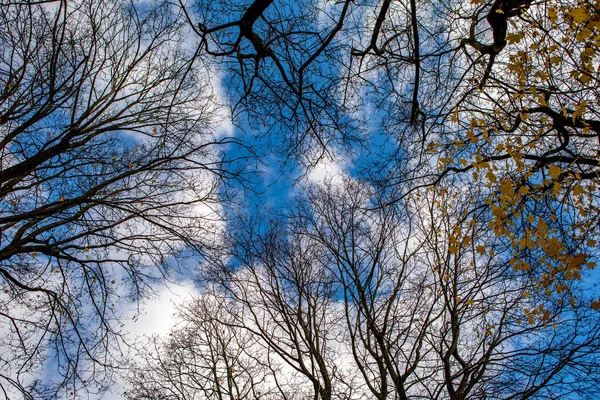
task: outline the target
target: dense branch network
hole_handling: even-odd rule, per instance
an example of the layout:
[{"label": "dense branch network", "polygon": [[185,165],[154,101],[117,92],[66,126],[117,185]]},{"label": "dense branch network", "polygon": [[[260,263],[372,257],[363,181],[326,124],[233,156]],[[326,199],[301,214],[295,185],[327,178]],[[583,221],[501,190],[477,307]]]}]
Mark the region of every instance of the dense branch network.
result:
[{"label": "dense branch network", "polygon": [[[184,250],[205,256],[218,229],[217,190],[222,181],[236,172],[223,166],[221,147],[234,141],[215,137],[210,126],[215,114],[205,75],[195,56],[177,45],[183,26],[180,15],[169,4],[157,2],[139,8],[128,1],[98,1],[1,4],[0,20],[5,28],[0,35],[0,315],[2,359],[0,366],[0,388],[7,397],[48,398],[105,389],[122,353],[122,306],[141,297],[156,282],[163,282],[177,269]],[[39,379],[39,371],[53,370],[52,378]]]},{"label": "dense branch network", "polygon": [[[582,283],[596,264],[600,207],[600,79],[600,14],[596,0],[532,1],[528,0],[286,1],[264,0],[222,2],[208,1],[64,1],[3,2],[0,14],[0,100],[0,319],[10,334],[1,340],[0,389],[40,397],[76,392],[93,380],[101,387],[107,382],[97,368],[112,365],[120,349],[117,326],[121,317],[112,300],[143,295],[152,282],[164,281],[189,251],[205,259],[202,295],[181,309],[182,324],[169,339],[154,338],[130,376],[130,398],[295,398],[334,399],[423,397],[437,399],[548,397],[596,392],[600,297]],[[338,177],[319,185],[304,185],[285,212],[241,217],[219,225],[224,180],[239,176],[220,151],[235,141],[212,134],[216,103],[210,95],[209,82],[216,70],[236,125],[255,135],[247,140],[266,161],[276,154],[284,167],[300,165],[305,175],[324,161],[343,158]],[[58,382],[34,382],[35,366],[50,365],[52,358],[61,378]]]}]

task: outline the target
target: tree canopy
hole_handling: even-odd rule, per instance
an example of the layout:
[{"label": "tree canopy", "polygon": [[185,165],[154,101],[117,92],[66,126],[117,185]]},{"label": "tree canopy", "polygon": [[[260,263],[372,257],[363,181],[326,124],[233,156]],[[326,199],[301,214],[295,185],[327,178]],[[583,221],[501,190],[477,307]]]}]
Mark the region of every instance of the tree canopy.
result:
[{"label": "tree canopy", "polygon": [[[15,389],[30,399],[74,392],[90,384],[106,385],[105,367],[113,367],[123,345],[118,339],[121,312],[115,305],[120,297],[137,298],[154,282],[168,277],[185,248],[205,254],[216,231],[217,191],[222,179],[234,172],[223,167],[223,145],[231,140],[217,137],[210,126],[215,114],[204,66],[196,53],[182,44],[184,25],[179,14],[165,4],[153,4],[146,9],[124,1],[32,2],[1,4],[0,9],[1,32],[0,37],[0,202],[1,347],[0,387],[8,398]],[[44,368],[53,371],[50,378],[42,379]]]},{"label": "tree canopy", "polygon": [[[600,299],[597,287],[600,169],[600,1],[468,0],[212,1],[50,0],[2,2],[0,9],[0,169],[0,323],[1,329],[0,386],[5,393],[52,397],[105,389],[121,352],[119,299],[139,299],[152,285],[193,269],[201,294],[180,309],[180,323],[168,338],[155,337],[129,366],[129,398],[300,398],[331,399],[378,398],[594,398],[600,350]],[[241,179],[239,159],[251,155],[271,173],[278,170],[294,189],[266,199],[259,193],[265,177]],[[236,127],[230,137],[216,132],[214,125],[225,109]],[[309,182],[312,169],[334,164],[341,172],[318,182]],[[243,194],[258,193],[260,207],[250,206]],[[238,186],[237,196],[225,196],[226,185]],[[186,254],[201,260],[196,267],[185,263]],[[41,367],[53,369],[52,377],[40,378]]]},{"label": "tree canopy", "polygon": [[[264,126],[285,137],[282,150],[312,164],[340,149],[361,168],[360,174],[382,188],[394,188],[390,202],[400,201],[422,187],[477,185],[484,193],[471,209],[488,208],[494,218],[489,222],[496,234],[514,243],[515,257],[509,261],[517,268],[530,268],[523,255],[534,253],[545,270],[545,285],[555,288],[565,280],[578,279],[583,270],[594,267],[595,232],[598,225],[597,213],[598,145],[600,130],[598,80],[598,4],[590,1],[557,2],[499,1],[459,2],[447,1],[369,2],[344,1],[297,4],[272,1],[255,1],[243,6],[198,2],[189,7],[188,17],[206,53],[214,56],[230,74],[229,89],[234,112],[244,112],[255,130]],[[376,134],[396,149],[384,152],[372,142]],[[367,151],[364,162],[353,154]]]},{"label": "tree canopy", "polygon": [[[379,399],[556,398],[592,398],[597,395],[597,356],[600,349],[600,318],[585,302],[585,288],[571,281],[558,295],[548,295],[531,270],[518,269],[506,260],[512,258],[512,248],[493,234],[485,219],[474,223],[464,218],[462,211],[470,206],[469,194],[453,200],[448,194],[434,193],[409,205],[370,208],[365,188],[349,180],[331,185],[309,187],[284,216],[241,221],[229,235],[230,259],[206,271],[204,279],[212,284],[180,310],[180,323],[166,338],[153,337],[151,350],[143,350],[129,380],[128,399],[258,398],[265,399]],[[469,233],[456,240],[459,228]],[[486,242],[487,253],[477,250]],[[457,212],[453,215],[445,211],[450,206]]]}]

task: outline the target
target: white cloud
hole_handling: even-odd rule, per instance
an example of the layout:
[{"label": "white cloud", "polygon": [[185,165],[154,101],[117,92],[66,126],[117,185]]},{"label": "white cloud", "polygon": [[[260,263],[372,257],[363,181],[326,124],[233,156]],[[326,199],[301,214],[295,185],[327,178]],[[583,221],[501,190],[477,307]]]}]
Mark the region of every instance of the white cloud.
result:
[{"label": "white cloud", "polygon": [[[135,306],[123,313],[122,321],[124,325],[122,329],[128,336],[130,343],[134,340],[155,335],[165,336],[175,324],[177,307],[189,300],[194,296],[199,295],[200,291],[191,281],[185,281],[180,283],[172,283],[168,285],[163,285],[157,288],[154,296],[139,305],[139,310]],[[123,400],[124,384],[122,377],[118,377],[114,385],[111,387],[110,391],[96,397],[90,397],[90,399],[97,400]],[[133,351],[130,349],[125,357],[133,357]]]},{"label": "white cloud", "polygon": [[194,295],[199,293],[199,291],[190,280],[177,284],[172,284],[160,286],[156,291],[156,295],[140,304],[140,313],[136,310],[132,310],[124,316],[123,322],[124,324],[123,331],[128,332],[131,337],[138,337],[144,335],[148,336],[156,334],[161,335],[167,334],[174,325],[177,306],[188,300]]},{"label": "white cloud", "polygon": [[314,166],[308,168],[306,172],[306,180],[311,183],[326,183],[324,182],[340,183],[343,178],[347,176],[346,170],[347,168],[347,159],[340,156],[324,154]]}]

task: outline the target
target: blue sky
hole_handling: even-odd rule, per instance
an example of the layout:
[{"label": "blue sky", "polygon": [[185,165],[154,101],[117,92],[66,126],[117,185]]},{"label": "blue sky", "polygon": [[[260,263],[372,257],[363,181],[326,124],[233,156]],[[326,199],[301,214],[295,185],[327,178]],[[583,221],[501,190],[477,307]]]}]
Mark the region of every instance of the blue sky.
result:
[{"label": "blue sky", "polygon": [[[239,72],[242,67],[245,73],[253,72],[254,58],[241,56],[254,48],[246,37],[240,42],[240,55],[227,58],[201,58],[198,64],[205,61],[207,78],[212,85],[216,117],[212,128],[217,138],[231,138],[232,142],[225,147],[224,160],[238,160],[228,166],[242,171],[239,180],[233,179],[220,189],[225,202],[202,210],[233,218],[238,213],[262,216],[266,213],[283,214],[304,185],[323,183],[344,176],[362,182],[366,191],[376,190],[377,184],[388,185],[380,191],[402,193],[406,186],[401,180],[401,173],[420,173],[406,168],[413,165],[410,139],[421,146],[435,134],[416,124],[409,124],[406,119],[411,109],[413,67],[409,58],[402,56],[387,65],[388,76],[370,64],[378,60],[367,57],[360,76],[364,81],[350,79],[345,88],[343,73],[352,60],[345,52],[352,46],[365,45],[367,36],[362,32],[350,30],[372,22],[378,8],[371,4],[355,14],[344,39],[331,41],[335,51],[321,53],[301,69],[305,71],[302,101],[294,97],[297,93],[286,81],[286,75],[299,74],[298,66],[309,59],[310,52],[305,50],[318,48],[322,37],[304,32],[317,27],[326,31],[334,28],[342,3],[312,2],[311,6],[321,6],[319,13],[309,7],[303,8],[301,2],[277,3],[265,12],[264,19],[283,17],[281,21],[282,29],[297,23],[299,27],[292,36],[298,40],[287,43],[261,19],[253,28],[266,38],[272,38],[282,62],[280,71],[268,56],[260,60],[257,72],[268,78],[255,81],[244,102],[238,103],[246,84],[252,80]],[[154,294],[139,304],[131,303],[124,294],[117,308],[129,340],[155,334],[164,335],[174,326],[176,307],[201,290],[197,272],[202,258],[197,254],[189,254],[181,273],[173,275],[171,284],[153,286]],[[250,1],[229,3],[204,0],[198,3],[211,11],[197,17],[213,24],[225,23],[240,18]],[[421,107],[437,122],[437,113],[448,111],[440,108],[449,90],[433,79],[421,93]],[[70,180],[46,193],[49,201],[58,202],[75,191]],[[444,124],[437,138],[443,140],[464,134],[459,124],[469,121]],[[585,272],[583,286],[597,294],[600,271],[599,267],[593,272]],[[238,35],[238,27],[230,27],[215,35],[214,41],[227,42]],[[459,79],[452,74],[462,72],[463,64],[452,65],[449,56],[439,58],[442,69],[456,67],[447,80]],[[193,50],[199,39],[188,29],[183,47]],[[133,136],[121,135],[119,144],[126,150],[136,143]],[[103,399],[119,399],[122,387],[117,385]],[[445,48],[456,38],[439,35],[435,39],[449,40],[440,45]],[[475,180],[467,179],[453,181],[458,185],[474,185]],[[431,41],[421,49],[430,51],[435,44]],[[435,18],[431,23],[438,28],[443,22]],[[143,1],[138,8],[145,9],[151,2]],[[226,217],[217,230],[227,228]],[[424,161],[422,168],[433,167],[435,155],[431,165]],[[466,27],[457,22],[456,33]],[[31,136],[31,145],[42,137]],[[44,376],[49,380],[53,373],[48,370]],[[294,18],[305,13],[311,18]],[[433,63],[422,67],[434,70]],[[58,120],[57,114],[48,120]]]}]

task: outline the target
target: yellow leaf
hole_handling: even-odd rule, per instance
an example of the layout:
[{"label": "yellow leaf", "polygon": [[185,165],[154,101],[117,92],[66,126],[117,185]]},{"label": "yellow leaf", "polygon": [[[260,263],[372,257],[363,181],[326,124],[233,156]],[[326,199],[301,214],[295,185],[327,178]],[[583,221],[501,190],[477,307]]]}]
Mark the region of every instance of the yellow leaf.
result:
[{"label": "yellow leaf", "polygon": [[506,40],[507,40],[509,44],[517,43],[520,42],[524,35],[522,34],[507,34],[506,36]]},{"label": "yellow leaf", "polygon": [[548,172],[551,177],[555,179],[557,179],[560,175],[562,171],[563,170],[559,167],[555,165],[551,165],[548,169]]},{"label": "yellow leaf", "polygon": [[553,194],[553,195],[558,196],[559,193],[561,192],[562,188],[560,184],[561,183],[555,182],[553,185],[553,190],[552,188]]},{"label": "yellow leaf", "polygon": [[479,255],[483,255],[486,253],[486,249],[485,246],[481,245],[478,245],[476,248],[477,253],[481,254]]},{"label": "yellow leaf", "polygon": [[545,310],[543,315],[542,317],[542,321],[546,322],[547,321],[550,319],[551,315],[550,311],[549,310]]},{"label": "yellow leaf", "polygon": [[507,200],[512,201],[515,195],[515,193],[512,181],[508,179],[503,179],[501,182],[500,186],[500,190],[502,194],[502,196],[507,198]]},{"label": "yellow leaf", "polygon": [[583,102],[576,104],[577,109],[573,112],[572,116],[573,120],[575,120],[583,114],[586,110],[587,106],[587,102],[583,101]]},{"label": "yellow leaf", "polygon": [[553,65],[558,65],[562,63],[564,59],[558,56],[552,56],[550,59],[550,64]]},{"label": "yellow leaf", "polygon": [[495,12],[499,14],[504,14],[504,11],[500,9],[495,10]]},{"label": "yellow leaf", "polygon": [[543,236],[547,235],[548,231],[548,226],[546,222],[541,219],[540,219],[537,226],[538,235]]},{"label": "yellow leaf", "polygon": [[576,23],[582,23],[586,21],[588,17],[588,15],[585,8],[583,7],[579,7],[572,9],[569,13],[570,15]]},{"label": "yellow leaf", "polygon": [[550,8],[548,11],[548,15],[550,22],[554,24],[557,20],[558,14],[557,10],[554,8]]},{"label": "yellow leaf", "polygon": [[567,268],[570,270],[574,269],[576,270],[581,269],[581,266],[585,263],[586,257],[584,254],[580,254],[570,257],[568,257],[567,262]]},{"label": "yellow leaf", "polygon": [[560,241],[555,238],[554,238],[549,241],[548,251],[548,255],[553,258],[559,255],[559,253],[563,250],[564,246]]},{"label": "yellow leaf", "polygon": [[591,81],[591,77],[589,75],[585,74],[581,74],[579,77],[579,81],[585,84],[587,84]]}]

